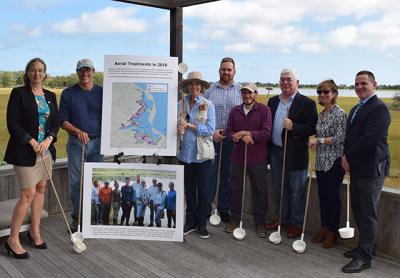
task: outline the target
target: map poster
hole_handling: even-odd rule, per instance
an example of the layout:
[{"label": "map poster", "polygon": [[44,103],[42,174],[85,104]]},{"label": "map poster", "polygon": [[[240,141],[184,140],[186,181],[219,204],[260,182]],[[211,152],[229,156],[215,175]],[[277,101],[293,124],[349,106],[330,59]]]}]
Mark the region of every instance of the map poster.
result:
[{"label": "map poster", "polygon": [[107,155],[114,155],[123,151],[125,155],[143,155],[176,156],[177,99],[178,89],[178,57],[161,57],[114,55],[104,55],[104,64],[103,101],[101,153]]},{"label": "map poster", "polygon": [[183,242],[184,193],[183,178],[183,165],[163,165],[136,163],[84,163],[84,176],[82,208],[82,232],[85,238],[114,239],[150,240]]}]

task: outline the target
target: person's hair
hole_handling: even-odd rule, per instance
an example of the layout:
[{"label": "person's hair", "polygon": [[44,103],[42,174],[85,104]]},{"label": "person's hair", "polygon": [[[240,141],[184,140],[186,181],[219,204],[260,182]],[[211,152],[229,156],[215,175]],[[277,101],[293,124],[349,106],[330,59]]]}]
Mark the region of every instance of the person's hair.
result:
[{"label": "person's hair", "polygon": [[[336,104],[336,100],[338,95],[338,87],[336,84],[333,79],[327,79],[329,80],[325,80],[319,83],[317,87],[317,91],[324,87],[328,87],[330,91],[334,93],[334,96],[331,102],[332,105]],[[319,100],[318,102],[319,104],[323,106],[323,105]]]},{"label": "person's hair", "polygon": [[365,70],[361,70],[363,71],[359,71],[356,75],[356,76],[363,75],[367,75],[368,77],[371,81],[375,81],[375,77],[373,73],[371,71]]},{"label": "person's hair", "polygon": [[170,181],[172,182],[169,182],[169,186],[170,185],[174,186],[174,182]]},{"label": "person's hair", "polygon": [[96,180],[93,181],[93,185],[96,187],[98,182],[100,181],[96,179]]},{"label": "person's hair", "polygon": [[128,179],[130,179],[130,177],[125,177],[125,181]]},{"label": "person's hair", "polygon": [[163,184],[162,186],[162,183],[157,183],[157,186],[162,188]]},{"label": "person's hair", "polygon": [[220,63],[220,67],[221,67],[223,63],[229,62],[233,64],[233,68],[235,68],[235,63],[233,58],[229,57],[226,57],[222,58],[222,59]]},{"label": "person's hair", "polygon": [[44,66],[44,73],[46,74],[44,80],[45,80],[47,76],[46,72],[47,70],[47,66],[43,59],[39,58],[32,58],[27,64],[25,68],[25,72],[23,77],[24,85],[29,86],[30,84],[30,80],[28,76],[31,66],[34,62],[39,62],[43,64]]},{"label": "person's hair", "polygon": [[289,68],[285,68],[284,70],[283,68],[280,74],[280,78],[283,75],[289,74],[290,75],[296,80],[299,81],[299,77],[298,74],[295,69]]}]

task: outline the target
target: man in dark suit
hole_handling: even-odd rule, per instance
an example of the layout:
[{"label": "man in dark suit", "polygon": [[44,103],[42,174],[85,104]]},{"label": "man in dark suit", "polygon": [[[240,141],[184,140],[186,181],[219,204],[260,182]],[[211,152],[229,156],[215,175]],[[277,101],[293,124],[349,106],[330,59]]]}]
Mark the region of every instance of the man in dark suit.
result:
[{"label": "man in dark suit", "polygon": [[389,150],[387,142],[388,130],[390,123],[390,114],[386,105],[376,96],[375,91],[377,84],[373,73],[368,71],[361,71],[356,75],[355,82],[355,90],[360,100],[359,104],[351,109],[348,119],[345,143],[344,155],[342,159],[342,168],[351,175],[350,181],[351,201],[353,213],[360,235],[358,245],[355,249],[345,252],[344,256],[353,260],[342,268],[342,271],[346,273],[356,273],[371,267],[371,261],[376,249],[376,243],[378,223],[378,207],[380,195],[384,182],[385,175],[388,175],[390,160]]},{"label": "man in dark suit", "polygon": [[[305,199],[305,195],[308,161],[308,142],[309,136],[315,134],[315,128],[317,120],[317,114],[316,105],[314,101],[298,92],[299,79],[295,70],[291,69],[283,69],[280,75],[280,86],[282,93],[273,97],[267,102],[271,110],[273,124],[270,145],[269,160],[271,167],[272,173],[275,207],[275,211],[278,216],[280,209],[281,181],[284,149],[286,143],[285,176],[284,193],[281,219],[281,223],[288,225],[287,237],[292,238],[297,238],[301,233],[301,228],[304,216]],[[267,229],[277,228],[278,220],[266,225]],[[287,144],[285,141],[287,131]]]}]

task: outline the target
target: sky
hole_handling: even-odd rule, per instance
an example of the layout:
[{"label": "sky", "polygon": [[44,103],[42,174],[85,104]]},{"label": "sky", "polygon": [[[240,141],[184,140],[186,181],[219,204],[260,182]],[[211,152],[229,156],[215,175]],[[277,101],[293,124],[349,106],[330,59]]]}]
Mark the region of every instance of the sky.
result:
[{"label": "sky", "polygon": [[[191,70],[201,71],[207,81],[218,81],[218,67],[222,57],[229,56],[235,58],[237,70],[236,82],[252,81],[278,83],[280,71],[284,68],[295,68],[299,75],[300,82],[304,84],[316,84],[328,78],[334,79],[337,84],[353,85],[355,74],[360,70],[368,69],[375,73],[378,84],[400,84],[399,72],[400,66],[400,1],[394,0],[224,0],[215,2],[184,8],[183,60]],[[103,71],[104,55],[128,55],[169,56],[169,11],[108,0],[3,0],[0,21],[0,71],[23,70],[28,60],[35,57],[41,57],[46,61],[49,75],[66,75],[74,72],[77,60],[86,57],[93,59],[97,71]]]}]

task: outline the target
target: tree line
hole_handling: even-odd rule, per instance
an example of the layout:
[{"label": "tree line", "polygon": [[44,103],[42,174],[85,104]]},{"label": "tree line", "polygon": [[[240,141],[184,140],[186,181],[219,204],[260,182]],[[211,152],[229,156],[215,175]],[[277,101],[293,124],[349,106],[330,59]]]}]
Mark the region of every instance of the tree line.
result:
[{"label": "tree line", "polygon": [[[44,82],[44,86],[51,88],[63,88],[68,87],[77,83],[79,79],[75,73],[69,75],[63,76],[53,76],[48,74]],[[23,85],[23,79],[24,71],[0,71],[0,87],[7,88],[19,86]],[[94,78],[94,83],[101,85],[103,84],[103,72],[96,72]]]},{"label": "tree line", "polygon": [[[46,87],[55,88],[65,88],[77,83],[78,79],[76,73],[72,73],[72,74],[64,76],[52,76],[48,74],[46,79],[44,83]],[[0,71],[0,87],[7,88],[23,85],[23,79],[24,71]],[[400,90],[400,84],[394,85],[378,85],[377,89],[382,90]],[[94,79],[95,84],[103,85],[103,72],[96,72]],[[279,87],[279,83],[268,83],[254,82],[259,87]],[[316,88],[318,84],[300,84],[300,88]],[[354,89],[354,85],[350,85],[340,84],[338,89]]]}]

